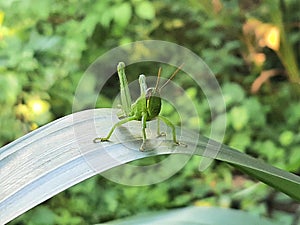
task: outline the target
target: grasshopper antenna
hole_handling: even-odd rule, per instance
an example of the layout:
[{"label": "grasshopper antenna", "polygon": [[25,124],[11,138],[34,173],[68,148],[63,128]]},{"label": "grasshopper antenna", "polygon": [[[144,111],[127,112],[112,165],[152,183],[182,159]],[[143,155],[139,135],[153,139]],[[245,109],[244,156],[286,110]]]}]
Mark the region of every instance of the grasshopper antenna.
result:
[{"label": "grasshopper antenna", "polygon": [[161,66],[158,71],[157,79],[156,83],[155,90],[158,90],[159,80],[160,82],[161,70]]},{"label": "grasshopper antenna", "polygon": [[160,87],[159,91],[164,87],[172,80],[182,67],[183,67],[184,63],[182,63],[175,71],[165,83]]}]

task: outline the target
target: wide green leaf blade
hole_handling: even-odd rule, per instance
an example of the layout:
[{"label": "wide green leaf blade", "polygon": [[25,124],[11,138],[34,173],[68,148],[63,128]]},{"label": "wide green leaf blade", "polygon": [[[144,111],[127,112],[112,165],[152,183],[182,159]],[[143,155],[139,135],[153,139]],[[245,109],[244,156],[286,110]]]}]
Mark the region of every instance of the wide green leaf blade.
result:
[{"label": "wide green leaf blade", "polygon": [[[162,139],[160,145],[152,151],[142,153],[138,150],[141,143],[141,126],[139,121],[130,122],[130,126],[124,126],[117,129],[109,142],[94,144],[93,139],[97,136],[105,136],[113,124],[117,121],[116,110],[110,109],[98,109],[94,110],[88,110],[72,114],[52,122],[16,140],[0,149],[0,223],[6,223],[21,214],[58,193],[90,177],[131,161],[152,156],[166,154],[175,154],[215,156],[218,160],[226,162],[240,169],[251,176],[260,180],[300,201],[300,178],[294,174],[281,170],[233,149],[191,131],[178,129],[178,138],[186,143],[189,147],[179,146],[174,146],[169,134],[167,134],[167,139]],[[151,122],[147,129],[155,134],[157,130],[151,130]],[[156,143],[157,139],[150,136],[150,142]]]}]

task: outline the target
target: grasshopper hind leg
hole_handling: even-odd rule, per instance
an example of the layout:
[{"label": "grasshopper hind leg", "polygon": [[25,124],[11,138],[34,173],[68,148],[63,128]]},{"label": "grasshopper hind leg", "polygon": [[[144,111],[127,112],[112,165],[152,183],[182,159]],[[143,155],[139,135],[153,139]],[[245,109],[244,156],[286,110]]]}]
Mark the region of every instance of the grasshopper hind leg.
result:
[{"label": "grasshopper hind leg", "polygon": [[175,145],[180,145],[186,147],[187,147],[187,145],[183,143],[177,141],[176,132],[175,126],[174,125],[171,121],[166,118],[162,116],[158,116],[158,119],[162,120],[164,123],[172,129],[172,133],[173,141]]},{"label": "grasshopper hind leg", "polygon": [[157,121],[157,137],[165,137],[166,135],[166,133],[164,132],[160,132],[160,119],[158,116]]}]

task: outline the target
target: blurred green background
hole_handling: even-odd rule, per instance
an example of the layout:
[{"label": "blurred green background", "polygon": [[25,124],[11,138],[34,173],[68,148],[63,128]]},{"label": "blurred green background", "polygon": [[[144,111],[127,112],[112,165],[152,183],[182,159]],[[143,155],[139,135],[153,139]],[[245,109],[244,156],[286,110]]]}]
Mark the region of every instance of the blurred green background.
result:
[{"label": "blurred green background", "polygon": [[[103,0],[99,1],[81,0],[8,0],[0,2],[0,147],[45,124],[72,112],[73,97],[79,80],[90,64],[102,54],[117,46],[134,41],[155,39],[173,42],[190,49],[202,58],[216,76],[222,89],[227,109],[227,125],[224,143],[287,171],[300,175],[300,78],[299,73],[300,51],[300,5],[298,0],[243,0],[239,1],[219,0],[181,0],[177,1],[165,0],[154,1],[140,0]],[[285,224],[291,224],[295,210],[295,205],[291,199],[233,169],[228,165],[216,162],[208,169],[202,173],[198,172],[199,158],[195,157],[176,175],[162,183],[144,187],[133,187],[123,186],[109,181],[100,176],[93,177],[61,193],[14,220],[9,224],[88,224],[102,222],[147,211],[181,207],[190,205],[203,206],[217,206],[241,209],[252,213],[270,217]],[[188,95],[193,99],[200,116],[201,131],[205,134],[209,133],[211,120],[209,108],[201,91],[194,87],[191,81],[182,76],[175,81],[187,90]],[[110,84],[116,86],[101,94],[102,101],[97,103],[97,107],[110,107],[118,89],[118,82],[116,77]],[[129,80],[136,79],[138,74],[147,72],[137,65],[130,68]],[[166,107],[164,114],[174,121],[179,120],[171,108]],[[92,81],[88,90],[95,92],[94,85]],[[147,163],[158,160],[152,157]],[[157,68],[151,73],[156,74]]]}]

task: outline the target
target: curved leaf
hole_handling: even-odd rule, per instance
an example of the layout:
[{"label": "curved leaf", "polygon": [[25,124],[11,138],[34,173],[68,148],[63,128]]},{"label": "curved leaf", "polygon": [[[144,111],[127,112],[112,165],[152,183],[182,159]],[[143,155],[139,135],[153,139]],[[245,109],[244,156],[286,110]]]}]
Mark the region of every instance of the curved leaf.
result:
[{"label": "curved leaf", "polygon": [[[117,119],[115,109],[97,109],[75,113],[54,121],[16,140],[0,149],[0,224],[5,223],[9,221],[58,193],[98,173],[134,160],[155,155],[170,154],[188,154],[203,155],[205,150],[205,156],[214,155],[218,152],[216,159],[226,162],[240,169],[246,173],[278,189],[294,198],[300,200],[300,177],[269,165],[261,161],[214,141],[187,130],[181,131],[181,138],[189,147],[181,146],[174,148],[171,140],[163,140],[158,148],[148,152],[142,152],[138,150],[141,143],[140,122],[131,122],[129,128],[112,136],[111,142],[99,143],[95,144],[92,140],[97,136],[104,136]],[[129,150],[126,144],[130,144],[131,148]]]}]

